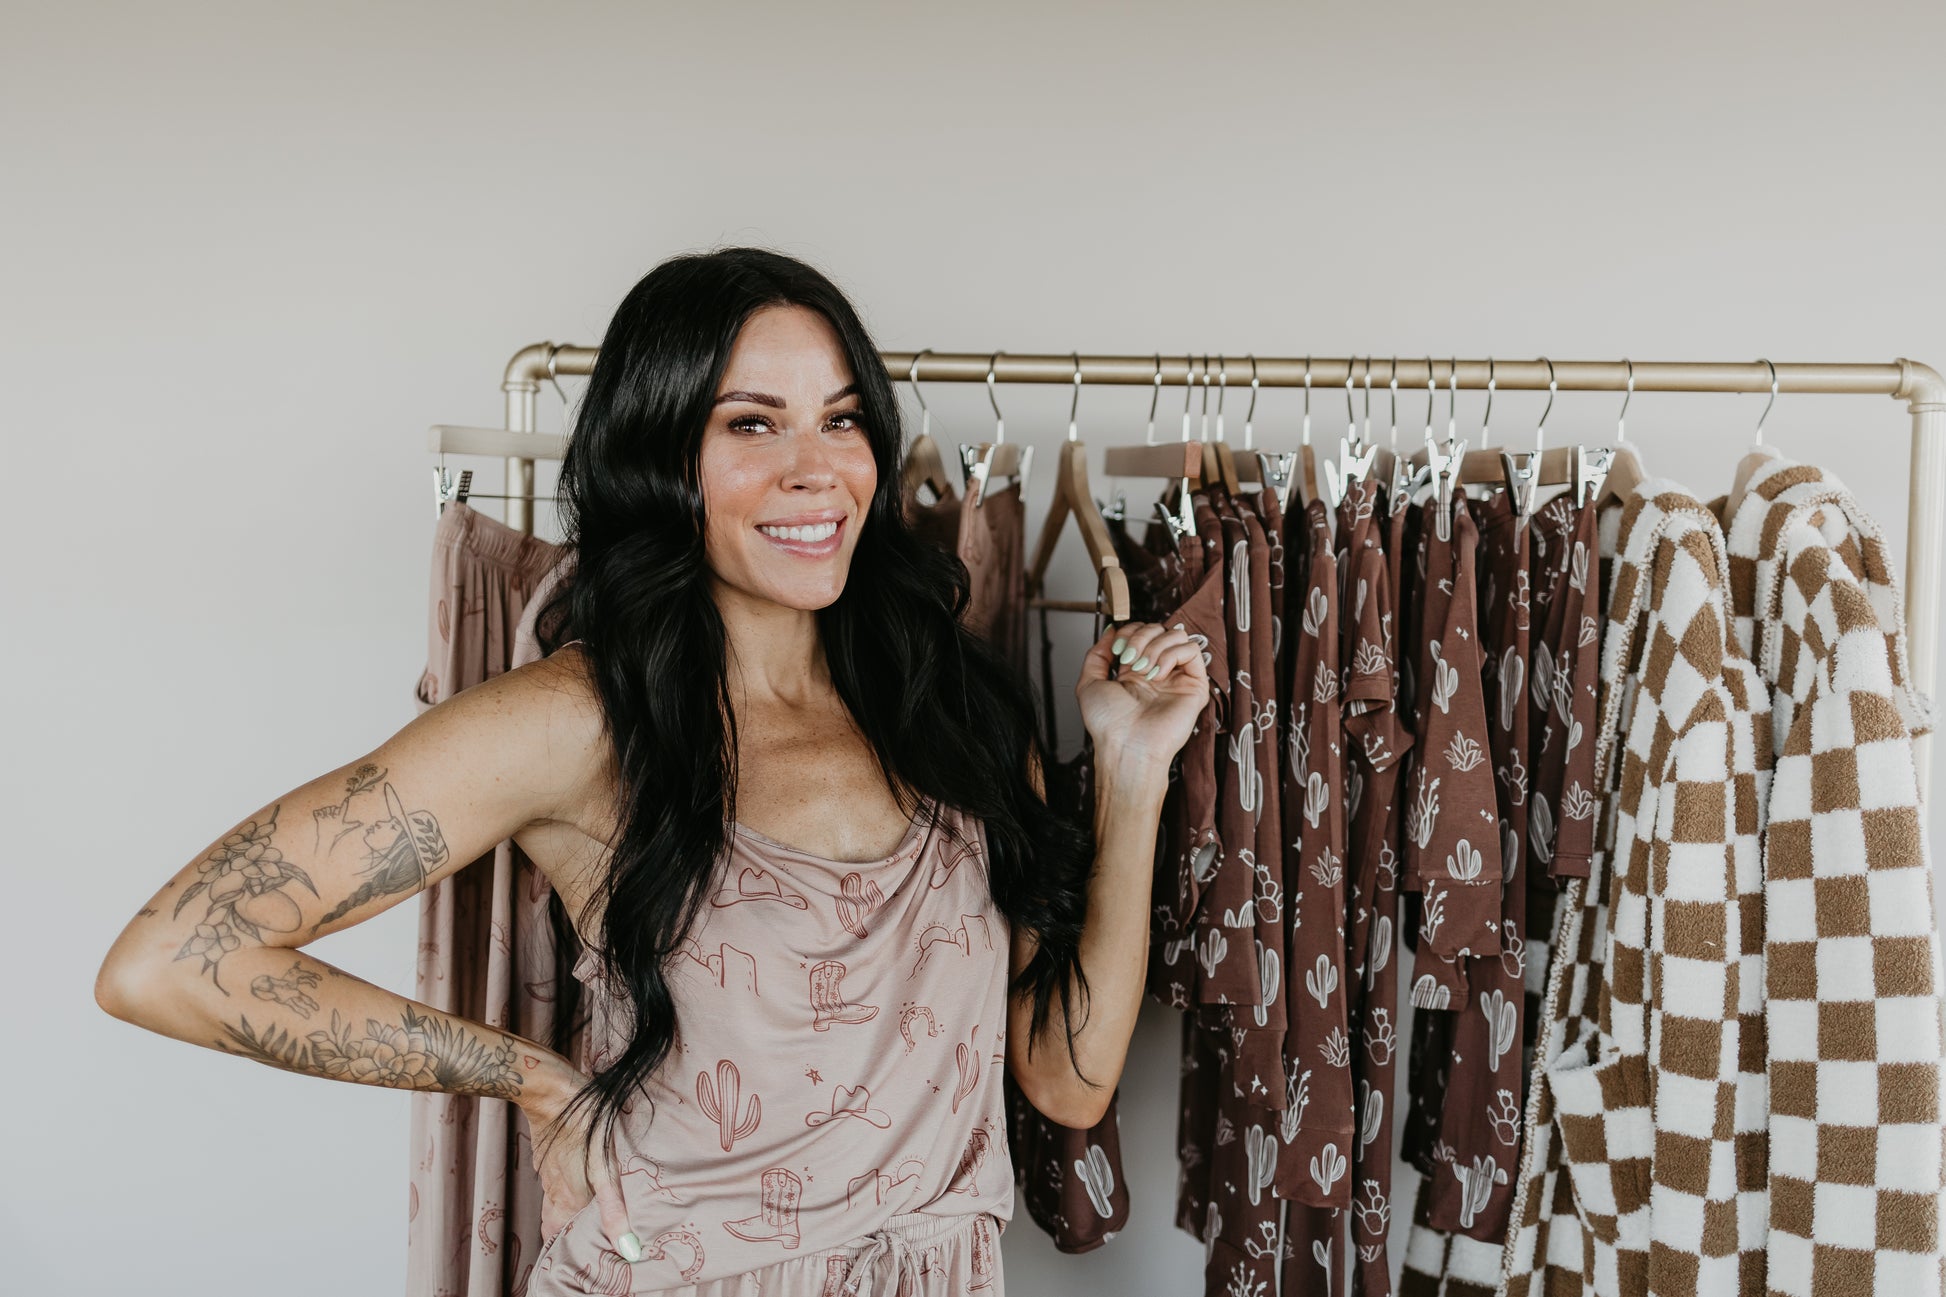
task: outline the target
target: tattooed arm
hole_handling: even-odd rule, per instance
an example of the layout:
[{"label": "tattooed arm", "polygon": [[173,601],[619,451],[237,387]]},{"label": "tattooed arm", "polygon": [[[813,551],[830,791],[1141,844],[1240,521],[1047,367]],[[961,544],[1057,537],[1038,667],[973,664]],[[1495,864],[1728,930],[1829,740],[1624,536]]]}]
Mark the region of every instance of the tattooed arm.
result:
[{"label": "tattooed arm", "polygon": [[165,1035],[295,1072],[364,1084],[504,1097],[539,1119],[556,1112],[579,1076],[564,1058],[535,1043],[389,992],[297,949],[377,915],[464,867],[524,828],[553,821],[572,823],[605,769],[598,709],[580,671],[578,650],[566,650],[549,659],[502,674],[426,711],[371,753],[293,789],[226,832],[175,875],[128,924],[105,958],[95,986],[97,1002],[111,1015]]}]

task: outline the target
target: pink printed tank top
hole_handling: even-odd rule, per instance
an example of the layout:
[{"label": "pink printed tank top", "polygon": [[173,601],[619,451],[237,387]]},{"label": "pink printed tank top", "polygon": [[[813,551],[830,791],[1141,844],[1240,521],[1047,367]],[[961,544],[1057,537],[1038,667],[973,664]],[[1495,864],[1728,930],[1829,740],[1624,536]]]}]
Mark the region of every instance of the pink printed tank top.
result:
[{"label": "pink printed tank top", "polygon": [[[646,1259],[630,1267],[603,1238],[598,1204],[592,1201],[551,1240],[534,1265],[532,1294],[575,1291],[573,1276],[627,1276],[603,1292],[649,1292],[703,1282],[858,1243],[896,1214],[917,1212],[946,1218],[991,1213],[1002,1231],[1013,1214],[1014,1186],[1003,1086],[1010,924],[990,896],[986,834],[982,821],[927,798],[898,850],[878,862],[838,862],[780,843],[740,824],[718,865],[695,928],[666,971],[679,1016],[672,1051],[646,1085],[655,1106],[636,1098],[615,1127],[618,1168],[631,1224],[644,1246]],[[607,987],[594,952],[585,950],[573,973],[592,995],[589,1067],[602,1067],[625,1046],[629,1002]]]}]

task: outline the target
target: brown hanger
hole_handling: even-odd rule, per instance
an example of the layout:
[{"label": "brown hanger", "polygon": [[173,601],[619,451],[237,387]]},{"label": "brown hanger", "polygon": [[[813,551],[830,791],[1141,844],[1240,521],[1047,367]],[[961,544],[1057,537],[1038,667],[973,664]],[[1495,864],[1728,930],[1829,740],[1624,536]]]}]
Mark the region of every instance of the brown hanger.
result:
[{"label": "brown hanger", "polygon": [[[1122,568],[1104,518],[1092,493],[1087,471],[1085,446],[1078,437],[1077,410],[1082,377],[1076,353],[1068,437],[1062,444],[1048,513],[1042,525],[1025,579],[1030,606],[1101,612],[1112,624],[1127,621],[1130,616],[1130,595],[1126,572]],[[1092,605],[1044,599],[1045,576],[1067,518],[1074,518],[1096,574],[1097,598]]]},{"label": "brown hanger", "polygon": [[930,413],[916,379],[916,371],[920,359],[931,351],[927,348],[915,354],[907,376],[922,412],[922,428],[918,436],[911,441],[902,468],[902,488],[909,495],[919,486],[926,486],[938,502],[954,495],[953,486],[937,444],[930,434]]}]

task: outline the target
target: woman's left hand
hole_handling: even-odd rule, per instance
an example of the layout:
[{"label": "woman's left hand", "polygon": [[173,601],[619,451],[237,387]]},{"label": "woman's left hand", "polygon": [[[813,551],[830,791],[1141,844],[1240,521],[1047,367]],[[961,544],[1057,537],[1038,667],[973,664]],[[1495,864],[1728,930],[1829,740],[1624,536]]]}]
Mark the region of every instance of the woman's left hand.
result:
[{"label": "woman's left hand", "polygon": [[1076,691],[1083,722],[1099,753],[1113,751],[1119,759],[1147,759],[1166,766],[1183,746],[1208,700],[1210,685],[1200,643],[1184,631],[1147,622],[1130,622],[1111,627],[1086,653]]}]

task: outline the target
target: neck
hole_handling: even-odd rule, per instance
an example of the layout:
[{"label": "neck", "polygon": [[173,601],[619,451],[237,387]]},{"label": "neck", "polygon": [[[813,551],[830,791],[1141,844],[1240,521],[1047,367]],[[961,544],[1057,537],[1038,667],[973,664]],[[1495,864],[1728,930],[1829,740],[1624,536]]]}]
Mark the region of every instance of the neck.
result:
[{"label": "neck", "polygon": [[781,605],[713,581],[712,590],[726,633],[728,682],[733,703],[740,711],[771,701],[798,706],[830,694],[832,686],[815,611]]}]

